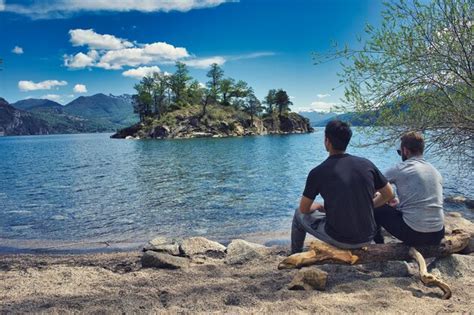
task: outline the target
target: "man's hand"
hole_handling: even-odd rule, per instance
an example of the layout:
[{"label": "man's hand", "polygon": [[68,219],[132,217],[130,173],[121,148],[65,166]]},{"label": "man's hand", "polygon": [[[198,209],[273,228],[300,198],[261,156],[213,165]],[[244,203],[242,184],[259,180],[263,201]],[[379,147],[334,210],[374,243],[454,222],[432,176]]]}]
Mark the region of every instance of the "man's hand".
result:
[{"label": "man's hand", "polygon": [[374,208],[376,208],[380,207],[386,203],[390,200],[394,199],[395,196],[392,188],[389,182],[384,187],[377,191],[374,198],[373,199]]},{"label": "man's hand", "polygon": [[388,202],[388,205],[395,208],[399,203],[399,199],[396,197],[394,198]]},{"label": "man's hand", "polygon": [[317,211],[324,213],[325,213],[325,210],[324,205],[314,202],[313,203],[311,206],[311,208],[312,212]]}]

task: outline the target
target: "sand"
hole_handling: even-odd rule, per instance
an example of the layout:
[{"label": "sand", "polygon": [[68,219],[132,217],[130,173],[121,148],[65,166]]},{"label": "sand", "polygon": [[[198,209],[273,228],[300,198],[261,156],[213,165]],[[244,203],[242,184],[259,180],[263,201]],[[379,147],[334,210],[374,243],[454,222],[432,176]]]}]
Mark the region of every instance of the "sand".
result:
[{"label": "sand", "polygon": [[329,273],[326,291],[291,291],[286,288],[297,270],[277,270],[278,263],[286,254],[284,250],[276,249],[262,260],[252,261],[242,265],[230,266],[211,259],[203,264],[196,264],[187,269],[173,270],[141,268],[140,260],[141,252],[74,255],[0,255],[0,313],[27,313],[31,312],[58,313],[188,313],[392,313],[414,313],[431,314],[441,312],[467,313],[474,311],[474,273],[467,269],[461,277],[442,275],[453,289],[453,297],[449,300],[440,299],[441,293],[439,289],[425,287],[413,272],[407,272],[403,262],[354,266],[327,265],[319,267]]}]

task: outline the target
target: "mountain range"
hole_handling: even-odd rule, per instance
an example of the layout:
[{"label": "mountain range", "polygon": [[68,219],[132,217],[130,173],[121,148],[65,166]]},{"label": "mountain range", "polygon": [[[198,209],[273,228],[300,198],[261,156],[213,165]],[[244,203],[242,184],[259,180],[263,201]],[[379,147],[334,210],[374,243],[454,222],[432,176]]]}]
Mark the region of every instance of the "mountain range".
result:
[{"label": "mountain range", "polygon": [[353,126],[366,126],[373,125],[378,117],[377,114],[365,113],[350,112],[341,114],[330,112],[308,111],[300,111],[299,114],[309,119],[312,127],[324,127],[330,121],[334,119],[338,119],[343,121],[348,122]]},{"label": "mountain range", "polygon": [[77,98],[66,105],[62,105],[53,101],[45,99],[26,99],[10,104],[5,100],[0,97],[0,135],[56,134],[71,133],[110,132],[129,126],[137,122],[138,118],[133,112],[132,100],[131,96],[126,94],[119,96],[107,95],[99,93],[91,96],[82,96]]}]

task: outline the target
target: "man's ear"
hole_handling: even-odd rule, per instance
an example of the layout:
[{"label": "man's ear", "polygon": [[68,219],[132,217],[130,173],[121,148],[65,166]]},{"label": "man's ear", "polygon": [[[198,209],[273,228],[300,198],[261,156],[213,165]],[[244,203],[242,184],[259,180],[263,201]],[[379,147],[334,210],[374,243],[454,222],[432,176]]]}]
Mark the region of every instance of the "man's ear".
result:
[{"label": "man's ear", "polygon": [[328,138],[326,136],[324,141],[326,150],[329,152],[332,147],[332,145]]}]

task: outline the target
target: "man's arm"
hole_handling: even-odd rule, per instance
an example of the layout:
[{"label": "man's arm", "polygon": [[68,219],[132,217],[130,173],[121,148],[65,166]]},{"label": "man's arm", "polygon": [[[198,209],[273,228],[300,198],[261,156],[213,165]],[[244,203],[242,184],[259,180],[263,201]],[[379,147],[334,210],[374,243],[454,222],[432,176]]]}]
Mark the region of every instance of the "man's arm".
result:
[{"label": "man's arm", "polygon": [[306,214],[312,213],[315,211],[325,212],[324,207],[323,205],[315,202],[311,199],[307,197],[303,196],[302,197],[300,203],[299,209],[301,213]]},{"label": "man's arm", "polygon": [[373,200],[374,208],[377,208],[383,205],[394,198],[395,197],[392,186],[388,182],[385,186],[378,190],[377,189],[378,195],[377,193]]}]

